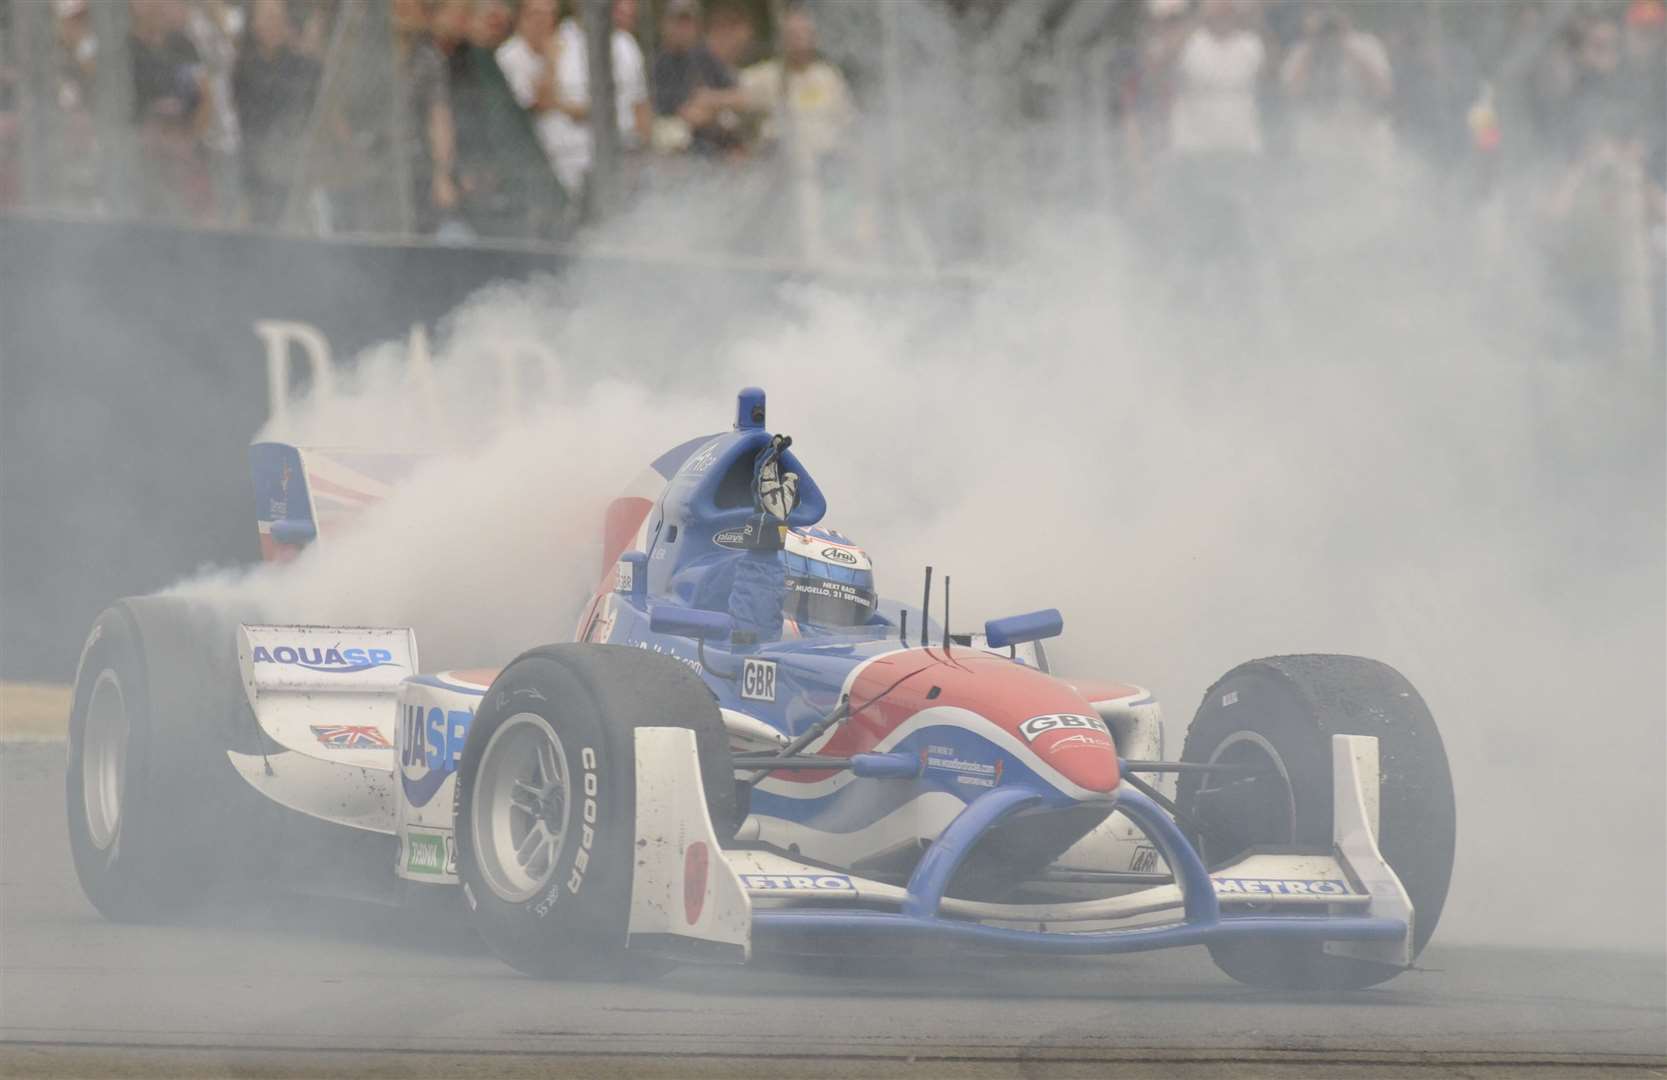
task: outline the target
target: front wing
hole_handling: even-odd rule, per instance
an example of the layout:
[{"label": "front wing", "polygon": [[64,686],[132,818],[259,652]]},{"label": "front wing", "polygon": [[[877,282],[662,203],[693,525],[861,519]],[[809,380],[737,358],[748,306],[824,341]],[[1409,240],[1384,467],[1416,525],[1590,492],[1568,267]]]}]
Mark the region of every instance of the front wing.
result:
[{"label": "front wing", "polygon": [[1123,784],[1116,794],[1116,807],[1147,835],[1169,865],[1173,882],[1102,899],[1034,904],[998,904],[944,896],[963,858],[989,829],[1013,814],[1057,808],[1052,794],[1012,785],[990,789],[968,805],[924,854],[906,886],[891,885],[755,849],[720,852],[705,811],[691,731],[648,727],[637,732],[638,836],[629,946],[690,957],[742,961],[762,937],[790,947],[795,939],[907,937],[946,940],[1017,953],[1110,954],[1248,938],[1320,940],[1328,951],[1402,967],[1411,965],[1413,910],[1408,894],[1376,846],[1378,753],[1376,738],[1339,735],[1332,738],[1334,789],[1333,851],[1326,853],[1255,853],[1210,873],[1172,819],[1151,800]]}]

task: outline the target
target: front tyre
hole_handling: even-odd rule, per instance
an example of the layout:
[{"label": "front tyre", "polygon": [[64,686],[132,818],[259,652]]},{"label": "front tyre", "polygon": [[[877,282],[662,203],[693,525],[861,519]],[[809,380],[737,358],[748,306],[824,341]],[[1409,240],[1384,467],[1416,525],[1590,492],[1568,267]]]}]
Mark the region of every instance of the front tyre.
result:
[{"label": "front tyre", "polygon": [[[1446,898],[1454,855],[1455,811],[1451,774],[1439,732],[1423,698],[1399,672],[1372,659],[1333,655],[1295,655],[1254,660],[1234,668],[1209,689],[1188,730],[1182,756],[1183,762],[1257,767],[1250,778],[1198,772],[1182,773],[1176,803],[1200,831],[1192,838],[1211,868],[1233,861],[1254,847],[1269,846],[1330,850],[1332,843],[1332,777],[1330,739],[1337,733],[1377,737],[1381,772],[1378,847],[1405,887],[1414,906],[1413,949],[1415,956],[1432,936]],[[1399,967],[1328,954],[1320,943],[1252,940],[1211,945],[1212,957],[1225,973],[1246,984],[1283,989],[1348,989],[1374,985],[1398,974]]]},{"label": "front tyre", "polygon": [[682,726],[695,731],[701,775],[714,825],[722,838],[737,825],[733,774],[717,702],[703,682],[679,661],[625,646],[570,644],[532,649],[504,669],[490,687],[471,726],[458,771],[455,830],[459,870],[478,931],[495,954],[522,972],[551,978],[605,978],[650,973],[656,965],[628,955],[625,949],[634,867],[636,783],[635,729],[646,726]]}]

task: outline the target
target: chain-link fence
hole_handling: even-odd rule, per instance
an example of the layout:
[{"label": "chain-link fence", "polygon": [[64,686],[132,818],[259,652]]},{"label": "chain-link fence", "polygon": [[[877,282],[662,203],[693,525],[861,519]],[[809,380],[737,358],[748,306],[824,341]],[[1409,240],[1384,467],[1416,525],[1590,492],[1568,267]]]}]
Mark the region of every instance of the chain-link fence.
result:
[{"label": "chain-link fence", "polygon": [[1546,0],[1528,3],[1270,0],[947,0],[916,3],[732,0],[9,0],[0,7],[0,204],[29,211],[455,243],[583,243],[663,254],[919,272],[997,263],[1048,215],[1089,213],[1119,219],[1170,257],[1264,246],[1278,216],[1340,202],[1335,193],[1417,177],[1435,203],[1499,217],[1532,232],[1569,305],[1604,325],[1649,323],[1661,289],[1667,11],[1661,0]]}]

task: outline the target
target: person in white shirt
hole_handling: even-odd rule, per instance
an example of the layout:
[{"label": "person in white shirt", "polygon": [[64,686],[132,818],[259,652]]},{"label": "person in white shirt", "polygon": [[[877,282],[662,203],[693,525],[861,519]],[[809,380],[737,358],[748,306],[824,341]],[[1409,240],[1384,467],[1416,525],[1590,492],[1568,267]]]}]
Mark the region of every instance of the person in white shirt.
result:
[{"label": "person in white shirt", "polygon": [[538,141],[564,189],[575,199],[580,195],[584,169],[573,170],[570,131],[588,115],[588,107],[565,96],[558,80],[560,53],[556,36],[557,0],[523,0],[515,34],[495,51],[496,60],[518,102],[533,114]]},{"label": "person in white shirt", "polygon": [[1242,25],[1235,0],[1202,0],[1197,24],[1159,48],[1158,65],[1171,65],[1173,92],[1169,129],[1170,150],[1175,154],[1214,153],[1261,155],[1264,146],[1258,92],[1267,61],[1264,43],[1258,35]]},{"label": "person in white shirt", "polygon": [[614,0],[612,7],[612,59],[618,127],[622,148],[632,150],[648,145],[653,117],[648,91],[645,56],[633,32],[638,20],[639,0]]},{"label": "person in white shirt", "polygon": [[[539,137],[563,187],[578,196],[587,181],[593,158],[593,144],[589,121],[589,65],[585,33],[576,19],[568,17],[554,31],[553,64],[541,57],[538,66],[528,62],[526,46],[516,47],[523,36],[520,32],[498,51],[499,60],[523,104],[536,109],[536,84],[528,87],[538,75],[551,80],[550,105],[539,113]],[[646,142],[651,121],[643,53],[628,28],[636,23],[638,0],[613,0],[611,46],[618,128],[623,149],[632,150]],[[523,21],[530,6],[554,7],[552,0],[530,0],[523,8]],[[511,72],[512,65],[523,69],[521,87]]]},{"label": "person in white shirt", "polygon": [[1266,221],[1263,123],[1260,100],[1271,67],[1262,37],[1245,22],[1254,9],[1233,0],[1201,0],[1195,17],[1179,19],[1153,50],[1154,72],[1169,77],[1168,153],[1157,161],[1152,189],[1152,220],[1163,240],[1162,258],[1186,292],[1222,296],[1224,283],[1232,282],[1245,303],[1237,315],[1260,320],[1273,310],[1274,280],[1262,234]]}]

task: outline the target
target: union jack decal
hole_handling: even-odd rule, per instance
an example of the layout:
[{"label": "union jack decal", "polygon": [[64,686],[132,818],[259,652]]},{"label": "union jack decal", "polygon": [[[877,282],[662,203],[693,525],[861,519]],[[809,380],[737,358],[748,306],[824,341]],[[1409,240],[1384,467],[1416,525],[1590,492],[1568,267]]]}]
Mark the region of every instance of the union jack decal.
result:
[{"label": "union jack decal", "polygon": [[322,745],[334,749],[374,749],[391,748],[391,743],[375,726],[339,725],[312,725],[311,730]]}]

